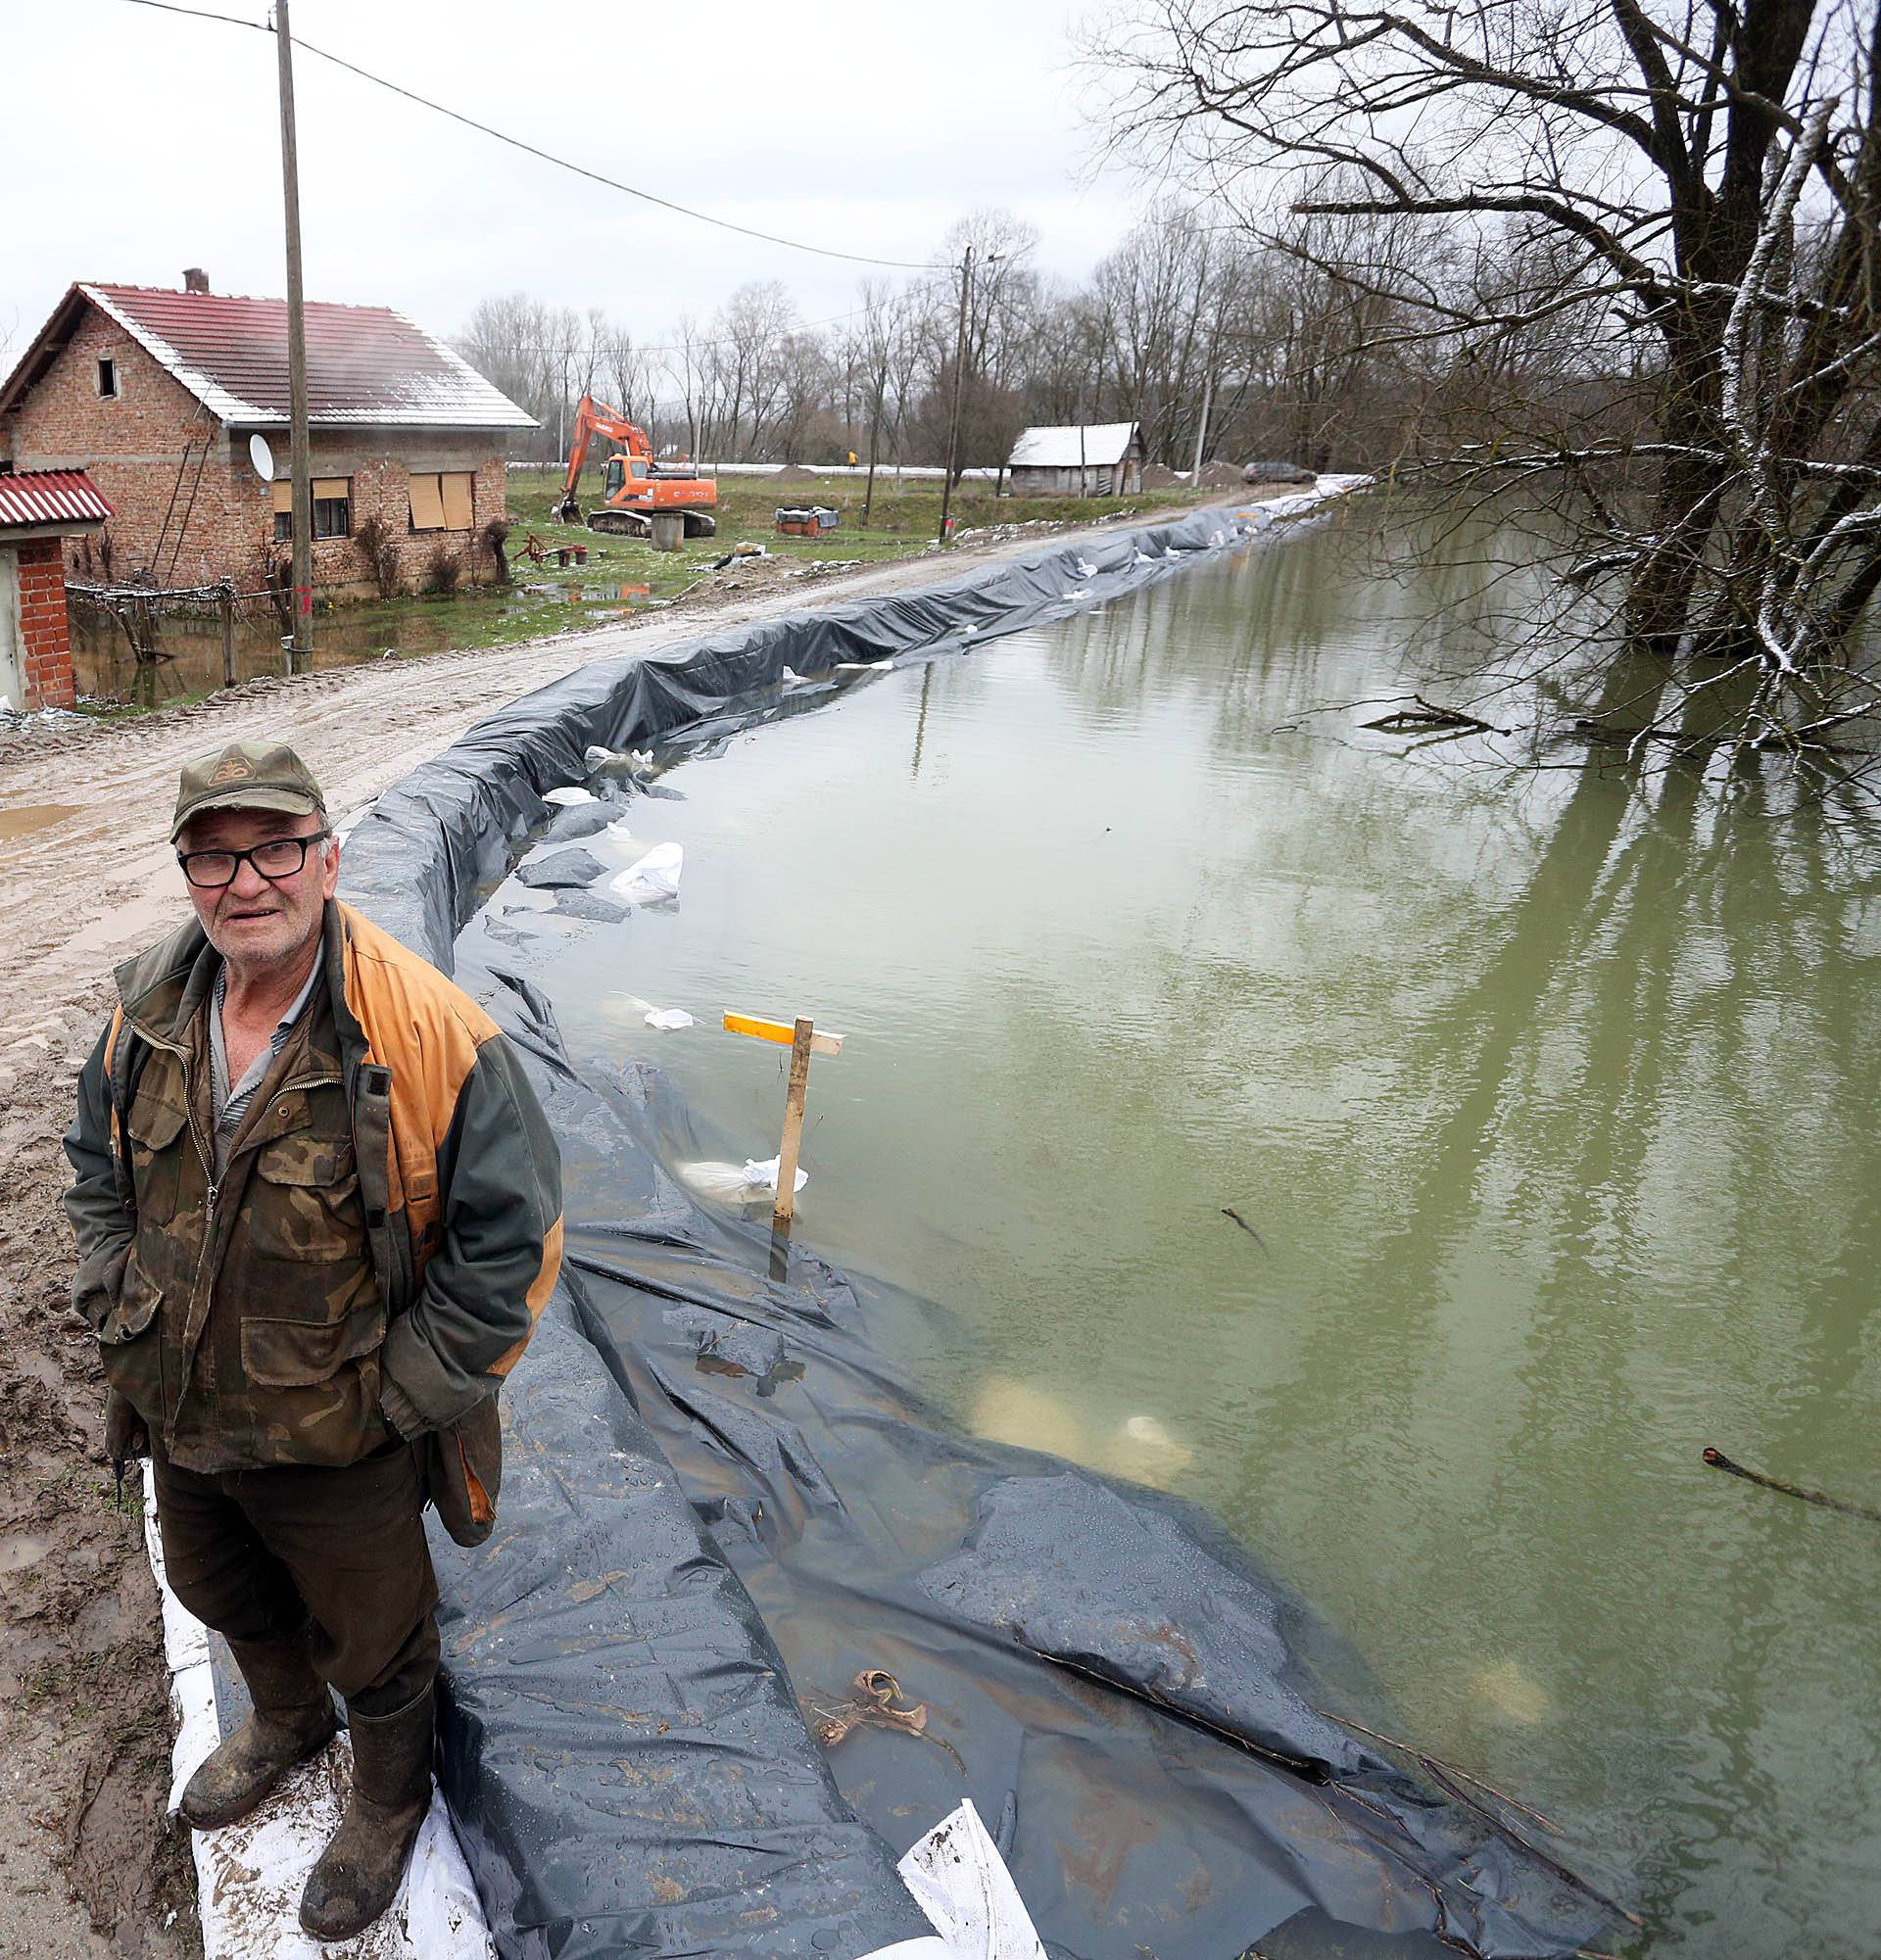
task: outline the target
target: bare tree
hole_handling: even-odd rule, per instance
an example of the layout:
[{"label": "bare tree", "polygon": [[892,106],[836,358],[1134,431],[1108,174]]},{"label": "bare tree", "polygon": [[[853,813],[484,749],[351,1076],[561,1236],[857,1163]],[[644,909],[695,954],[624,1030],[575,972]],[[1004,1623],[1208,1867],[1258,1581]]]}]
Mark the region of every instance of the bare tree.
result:
[{"label": "bare tree", "polygon": [[[1741,752],[1816,745],[1874,707],[1875,680],[1853,639],[1881,574],[1881,438],[1876,215],[1881,207],[1881,10],[1867,0],[1470,0],[1435,13],[1368,0],[1150,0],[1110,30],[1092,53],[1114,83],[1111,130],[1234,206],[1251,235],[1384,308],[1372,338],[1404,351],[1423,338],[1426,375],[1446,361],[1492,374],[1508,426],[1475,447],[1419,458],[1426,469],[1466,488],[1514,483],[1552,504],[1579,549],[1569,571],[1583,594],[1612,595],[1610,652],[1646,659],[1637,740],[1689,733],[1694,693],[1710,695],[1703,741]],[[1352,219],[1441,227],[1447,249],[1411,268],[1356,262],[1319,227]],[[1539,347],[1567,393],[1524,411],[1515,380]],[[1519,276],[1483,277],[1499,262]]]},{"label": "bare tree", "polygon": [[913,323],[916,301],[905,291],[896,293],[886,280],[868,279],[860,283],[858,319],[851,333],[852,357],[860,381],[863,414],[867,424],[866,445],[868,472],[860,523],[866,528],[871,518],[876,476],[897,358],[914,338]]},{"label": "bare tree", "polygon": [[633,334],[624,322],[605,322],[600,333],[600,366],[610,401],[630,419],[651,429],[655,416],[649,357],[637,346]]},{"label": "bare tree", "polygon": [[704,362],[703,335],[692,315],[682,315],[677,323],[666,359],[665,372],[680,388],[680,409],[686,426],[686,454],[696,461],[704,454],[703,425]]},{"label": "bare tree", "polygon": [[519,291],[479,301],[456,345],[466,360],[509,398],[544,424],[543,431],[530,440],[529,449],[539,454],[553,454],[558,413],[558,375],[563,353],[556,339],[562,331],[552,309],[526,292]]}]

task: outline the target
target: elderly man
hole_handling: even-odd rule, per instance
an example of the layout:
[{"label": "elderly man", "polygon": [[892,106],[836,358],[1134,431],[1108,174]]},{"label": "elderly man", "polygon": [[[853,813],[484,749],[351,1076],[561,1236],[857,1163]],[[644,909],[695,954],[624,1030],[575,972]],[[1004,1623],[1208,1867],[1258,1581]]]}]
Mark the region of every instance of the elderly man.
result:
[{"label": "elderly man", "polygon": [[300,1919],[317,1938],[352,1936],[391,1904],[430,1799],[437,1591],[419,1512],[428,1498],[455,1538],[473,1544],[490,1531],[501,1464],[494,1396],[526,1342],[559,1266],[558,1153],[514,1054],[484,1012],[441,975],[335,898],[340,855],[315,780],[290,747],[241,741],[184,769],[171,832],[196,918],[116,973],[119,1006],[79,1078],[77,1118],[65,1143],[76,1176],[67,1201],[80,1250],[73,1302],[97,1333],[110,1389],[106,1440],[115,1459],[149,1453],[169,1580],[186,1606],[227,1638],[255,1711],[194,1773],[180,1805],[191,1826],[210,1830],[247,1815],[290,1767],[321,1751],[336,1730],[329,1683],[346,1701],[355,1770],[344,1821],[306,1884]]}]

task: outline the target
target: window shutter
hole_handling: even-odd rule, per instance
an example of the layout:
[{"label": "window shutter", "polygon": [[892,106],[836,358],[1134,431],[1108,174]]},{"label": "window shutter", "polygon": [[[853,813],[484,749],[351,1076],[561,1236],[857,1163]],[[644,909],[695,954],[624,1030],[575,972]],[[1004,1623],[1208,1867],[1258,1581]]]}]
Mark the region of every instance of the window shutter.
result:
[{"label": "window shutter", "polygon": [[410,503],[412,528],[417,531],[441,530],[445,527],[440,476],[434,473],[411,475],[410,479]]},{"label": "window shutter", "polygon": [[350,495],[350,478],[313,479],[312,494],[315,500],[347,499]]},{"label": "window shutter", "polygon": [[473,506],[472,492],[473,476],[466,472],[445,473],[441,478],[444,528],[454,531],[466,531],[471,528]]},{"label": "window shutter", "polygon": [[292,506],[292,488],[291,479],[277,478],[271,482],[272,511],[277,514],[291,514]]}]

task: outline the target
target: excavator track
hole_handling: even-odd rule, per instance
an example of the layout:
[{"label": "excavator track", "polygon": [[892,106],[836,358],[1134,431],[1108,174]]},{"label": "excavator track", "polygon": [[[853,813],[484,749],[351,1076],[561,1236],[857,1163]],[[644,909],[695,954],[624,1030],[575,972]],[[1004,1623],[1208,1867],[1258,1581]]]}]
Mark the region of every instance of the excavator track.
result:
[{"label": "excavator track", "polygon": [[[669,513],[650,513],[607,507],[589,512],[585,520],[589,529],[604,534],[648,539],[651,536],[651,515]],[[687,509],[676,513],[684,518],[686,539],[715,537],[717,529],[715,515],[709,511]]]}]

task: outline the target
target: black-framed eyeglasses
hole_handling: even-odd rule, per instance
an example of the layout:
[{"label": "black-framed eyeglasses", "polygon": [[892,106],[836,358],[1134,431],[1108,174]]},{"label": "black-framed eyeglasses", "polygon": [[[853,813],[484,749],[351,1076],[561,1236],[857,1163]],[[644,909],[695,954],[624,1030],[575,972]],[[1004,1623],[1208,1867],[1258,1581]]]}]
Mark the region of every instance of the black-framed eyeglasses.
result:
[{"label": "black-framed eyeglasses", "polygon": [[242,861],[248,861],[263,878],[275,882],[293,877],[303,869],[309,846],[332,837],[330,829],[320,829],[313,834],[270,839],[243,851],[217,849],[178,853],[178,861],[190,885],[200,888],[222,888],[232,884]]}]

